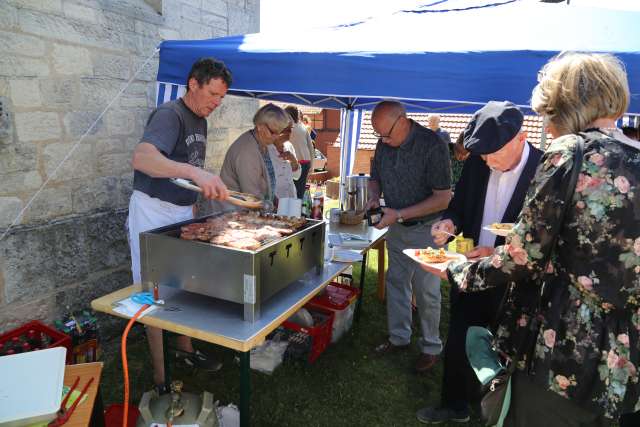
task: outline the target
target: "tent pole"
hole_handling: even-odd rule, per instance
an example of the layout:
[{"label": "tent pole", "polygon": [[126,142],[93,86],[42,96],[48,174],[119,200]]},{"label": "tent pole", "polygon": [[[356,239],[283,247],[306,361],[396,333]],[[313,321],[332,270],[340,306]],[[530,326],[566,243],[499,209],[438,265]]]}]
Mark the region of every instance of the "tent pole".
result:
[{"label": "tent pole", "polygon": [[348,174],[350,146],[352,142],[350,129],[351,127],[352,111],[350,107],[341,109],[343,117],[341,121],[340,138],[340,184],[339,188],[340,190],[339,194],[340,206],[342,208],[346,198],[346,178]]}]

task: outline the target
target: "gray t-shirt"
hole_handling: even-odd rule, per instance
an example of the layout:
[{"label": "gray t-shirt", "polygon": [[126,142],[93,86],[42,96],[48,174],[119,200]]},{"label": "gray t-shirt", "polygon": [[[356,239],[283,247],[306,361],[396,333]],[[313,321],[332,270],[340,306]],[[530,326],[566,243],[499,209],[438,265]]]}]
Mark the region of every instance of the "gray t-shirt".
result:
[{"label": "gray t-shirt", "polygon": [[[182,98],[161,105],[151,113],[145,128],[141,141],[152,144],[170,160],[185,163],[202,168],[205,161],[207,133],[207,123],[205,119],[194,114],[184,103]],[[172,183],[166,178],[155,178],[135,169],[133,189],[141,191],[151,196],[167,202],[182,206],[193,205],[197,200],[198,194],[193,191],[181,188]]]},{"label": "gray t-shirt", "polygon": [[[433,190],[445,190],[451,188],[451,173],[448,146],[432,131],[420,125],[412,120],[411,130],[406,140],[398,147],[391,147],[378,140],[371,171],[371,178],[379,183],[386,206],[396,209],[401,209],[418,203],[426,199],[433,194]],[[438,215],[433,214],[422,219],[428,219]]]}]

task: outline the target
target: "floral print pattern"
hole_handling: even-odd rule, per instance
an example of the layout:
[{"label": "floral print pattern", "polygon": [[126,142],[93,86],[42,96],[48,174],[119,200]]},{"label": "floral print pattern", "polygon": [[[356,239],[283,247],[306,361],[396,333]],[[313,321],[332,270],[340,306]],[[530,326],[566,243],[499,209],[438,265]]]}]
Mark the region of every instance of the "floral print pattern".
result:
[{"label": "floral print pattern", "polygon": [[[541,161],[519,218],[505,245],[497,248],[493,255],[476,262],[457,262],[448,267],[449,280],[463,291],[473,292],[500,285],[509,285],[510,295],[496,332],[499,347],[506,353],[518,359],[518,368],[529,368],[536,381],[547,389],[613,419],[624,413],[640,410],[640,389],[638,371],[640,360],[640,210],[640,151],[596,130],[581,134],[585,140],[584,157],[572,201],[563,219],[563,204],[573,164],[577,136],[569,135],[555,139]],[[531,312],[532,298],[538,298],[544,282],[543,303],[539,312]],[[531,342],[526,351],[520,351],[527,339]],[[521,296],[528,295],[528,302]]]}]

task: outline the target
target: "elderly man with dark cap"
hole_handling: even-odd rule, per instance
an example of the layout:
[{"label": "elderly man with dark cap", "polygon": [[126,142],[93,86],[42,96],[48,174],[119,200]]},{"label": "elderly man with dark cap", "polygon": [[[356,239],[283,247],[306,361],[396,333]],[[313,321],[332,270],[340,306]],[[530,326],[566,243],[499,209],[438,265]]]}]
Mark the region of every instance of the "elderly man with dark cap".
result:
[{"label": "elderly man with dark cap", "polygon": [[[510,102],[492,101],[476,112],[464,131],[464,147],[472,153],[465,163],[452,200],[440,221],[434,224],[431,231],[436,244],[441,245],[450,240],[450,234],[462,233],[465,237],[473,239],[477,246],[465,255],[469,258],[483,257],[493,253],[494,247],[505,243],[503,237],[498,237],[483,229],[487,224],[514,222],[521,210],[529,184],[534,175],[542,152],[526,141],[526,133],[521,130],[524,117],[520,110]],[[450,320],[449,331],[443,353],[444,368],[441,406],[423,408],[417,412],[418,420],[424,423],[465,422],[469,420],[469,402],[479,397],[480,385],[466,357],[465,342],[467,329],[471,326],[486,326],[494,320],[506,289],[502,287],[485,292],[462,294],[452,287],[450,297]]]}]

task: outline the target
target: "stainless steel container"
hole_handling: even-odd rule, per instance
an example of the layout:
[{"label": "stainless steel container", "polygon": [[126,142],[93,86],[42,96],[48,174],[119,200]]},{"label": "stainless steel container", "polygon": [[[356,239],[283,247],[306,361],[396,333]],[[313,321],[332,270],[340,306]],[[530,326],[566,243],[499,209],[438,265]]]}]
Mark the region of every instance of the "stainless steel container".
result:
[{"label": "stainless steel container", "polygon": [[343,209],[349,211],[364,212],[368,198],[368,184],[370,177],[364,174],[359,174],[357,175],[351,175],[346,178],[346,190],[344,193],[345,200],[343,200]]},{"label": "stainless steel container", "polygon": [[261,304],[312,269],[316,269],[316,273],[320,274],[324,259],[325,221],[309,220],[303,228],[291,235],[267,244],[255,251],[238,249],[197,241],[180,239],[180,226],[196,222],[202,222],[204,218],[200,218],[140,233],[142,287],[148,291],[155,284],[168,286],[244,305],[244,320],[253,322],[259,319]]}]

